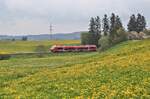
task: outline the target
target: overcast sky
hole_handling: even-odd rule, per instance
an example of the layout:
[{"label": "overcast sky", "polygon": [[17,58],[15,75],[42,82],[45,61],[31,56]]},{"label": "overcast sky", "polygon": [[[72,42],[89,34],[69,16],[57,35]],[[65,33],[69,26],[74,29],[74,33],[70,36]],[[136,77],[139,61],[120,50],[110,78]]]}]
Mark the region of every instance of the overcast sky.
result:
[{"label": "overcast sky", "polygon": [[109,15],[113,12],[117,14],[121,17],[122,20],[125,27],[129,19],[129,16],[134,13],[135,14],[139,13],[143,14],[146,18],[148,22],[147,25],[148,27],[150,24],[150,0],[0,0],[0,33],[1,35],[6,34],[10,35],[29,34],[45,34],[49,33],[49,24],[52,23],[53,25],[53,33],[67,33],[79,31],[87,31],[90,17],[99,16],[102,18],[105,13]]}]

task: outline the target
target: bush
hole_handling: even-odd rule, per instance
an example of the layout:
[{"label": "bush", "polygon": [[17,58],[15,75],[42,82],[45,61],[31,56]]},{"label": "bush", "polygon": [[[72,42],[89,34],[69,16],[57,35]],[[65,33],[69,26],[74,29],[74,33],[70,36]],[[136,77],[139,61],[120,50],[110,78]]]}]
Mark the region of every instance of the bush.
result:
[{"label": "bush", "polygon": [[7,53],[2,52],[4,53],[0,52],[0,60],[5,60],[10,59],[11,55]]},{"label": "bush", "polygon": [[115,41],[115,43],[119,43],[127,40],[127,35],[126,31],[122,28],[121,28],[117,30],[117,35]]},{"label": "bush", "polygon": [[99,41],[100,50],[104,51],[105,50],[109,48],[111,46],[109,36],[102,36]]},{"label": "bush", "polygon": [[122,28],[121,28],[116,31],[117,32],[113,34],[116,34],[112,37],[111,35],[107,36],[102,36],[99,41],[100,50],[105,50],[114,45],[118,44],[119,43],[127,40],[127,35],[126,31]]},{"label": "bush", "polygon": [[146,29],[143,31],[146,35],[150,35],[150,30]]},{"label": "bush", "polygon": [[28,37],[27,36],[23,36],[22,39],[22,41],[27,41],[28,39]]},{"label": "bush", "polygon": [[0,60],[6,60],[10,59],[11,55],[6,55],[8,54],[4,55],[1,55],[0,53]]},{"label": "bush", "polygon": [[35,50],[35,52],[36,52],[38,57],[43,57],[46,52],[47,52],[47,48],[43,45],[38,45]]},{"label": "bush", "polygon": [[98,46],[98,40],[95,39],[97,38],[93,33],[87,32],[83,32],[85,33],[81,33],[81,44],[84,45],[94,45]]},{"label": "bush", "polygon": [[13,38],[12,41],[15,41],[15,38]]},{"label": "bush", "polygon": [[92,37],[92,34],[88,32],[83,32],[85,33],[81,33],[81,44],[83,45],[92,44],[92,39],[91,41]]}]

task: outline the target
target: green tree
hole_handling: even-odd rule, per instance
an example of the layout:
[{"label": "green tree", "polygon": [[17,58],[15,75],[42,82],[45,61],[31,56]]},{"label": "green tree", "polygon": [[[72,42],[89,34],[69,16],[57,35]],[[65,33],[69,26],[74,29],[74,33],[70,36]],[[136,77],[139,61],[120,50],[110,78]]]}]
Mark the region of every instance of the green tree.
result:
[{"label": "green tree", "polygon": [[145,17],[140,14],[138,14],[137,17],[137,25],[136,32],[138,32],[138,33],[142,31],[146,28],[146,22]]},{"label": "green tree", "polygon": [[115,44],[117,39],[118,39],[118,35],[117,32],[119,29],[123,29],[123,26],[120,18],[117,14],[117,17],[113,12],[110,18],[110,42],[113,44]]},{"label": "green tree", "polygon": [[111,46],[110,43],[109,36],[107,35],[108,36],[103,35],[100,39],[99,42],[100,50],[103,51],[107,49]]},{"label": "green tree", "polygon": [[93,37],[89,39],[91,44],[92,41],[92,45],[93,44],[98,46],[98,40],[100,39],[101,33],[101,22],[99,16],[98,16],[95,18],[92,17],[90,21],[89,28],[89,33],[91,33],[90,37]]},{"label": "green tree", "polygon": [[140,15],[139,13],[137,16],[137,22],[136,20],[137,24],[136,30],[138,33],[143,30],[142,17],[141,13]]},{"label": "green tree", "polygon": [[95,19],[95,23],[96,31],[94,34],[95,39],[95,43],[98,47],[98,40],[100,39],[101,35],[101,21],[98,15]]},{"label": "green tree", "polygon": [[127,34],[124,28],[119,28],[116,33],[117,33],[117,35],[114,43],[119,43],[123,41],[126,41],[127,39]]},{"label": "green tree", "polygon": [[142,18],[143,30],[147,29],[146,28],[146,23],[147,25],[145,17],[143,15]]},{"label": "green tree", "polygon": [[137,24],[135,15],[133,14],[134,15],[130,16],[130,19],[127,26],[129,32],[133,31],[137,31],[136,27],[137,29]]},{"label": "green tree", "polygon": [[118,29],[123,28],[123,26],[120,18],[117,14],[115,22],[115,29],[117,32]]},{"label": "green tree", "polygon": [[98,15],[95,19],[96,32],[96,35],[100,37],[101,35],[101,21]]},{"label": "green tree", "polygon": [[43,57],[45,55],[43,54],[47,52],[47,48],[43,45],[38,45],[37,47],[36,45],[35,52],[36,52],[38,57]]},{"label": "green tree", "polygon": [[115,23],[116,19],[115,21],[116,17],[114,13],[113,12],[110,18],[110,32],[112,32],[113,31],[115,26]]},{"label": "green tree", "polygon": [[105,36],[108,35],[109,31],[109,20],[106,14],[105,13],[103,20],[102,19],[102,24],[103,32]]},{"label": "green tree", "polygon": [[110,37],[113,38],[114,38],[116,30],[115,29],[116,21],[116,17],[114,13],[113,12],[110,18]]},{"label": "green tree", "polygon": [[22,39],[22,41],[27,41],[28,39],[28,37],[27,36],[23,36]]},{"label": "green tree", "polygon": [[91,33],[95,33],[96,32],[95,19],[92,17],[90,21],[89,28],[89,32]]},{"label": "green tree", "polygon": [[88,32],[84,32],[82,33],[81,34],[81,44],[84,45],[90,44],[94,44],[94,38],[92,33]]}]

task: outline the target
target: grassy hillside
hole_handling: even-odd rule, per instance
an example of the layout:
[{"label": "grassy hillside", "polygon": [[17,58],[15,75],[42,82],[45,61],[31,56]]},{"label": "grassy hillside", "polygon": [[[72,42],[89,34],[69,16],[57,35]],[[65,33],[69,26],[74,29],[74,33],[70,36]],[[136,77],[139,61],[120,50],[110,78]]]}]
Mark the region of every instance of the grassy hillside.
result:
[{"label": "grassy hillside", "polygon": [[75,98],[79,99],[90,98],[98,99],[103,98],[114,99],[131,98],[129,97],[136,98],[150,99],[150,40],[144,40],[142,41],[128,41],[120,44],[112,48],[105,52],[101,53],[95,52],[97,53],[77,53],[55,54],[51,56],[43,58],[14,58],[7,60],[0,61],[0,97],[12,98],[17,97],[27,98],[31,97],[42,98],[56,99],[63,98],[67,99],[70,98]]},{"label": "grassy hillside", "polygon": [[37,46],[42,45],[43,45],[48,49],[52,46],[50,45],[61,44],[72,44],[70,45],[75,44],[80,44],[80,40],[57,40],[49,41],[51,40],[47,41],[49,40],[45,41],[12,41],[14,42],[10,41],[0,41],[0,52],[3,51],[3,52],[14,53],[19,53],[24,52],[22,53],[29,52],[34,52],[34,50],[35,50]]}]

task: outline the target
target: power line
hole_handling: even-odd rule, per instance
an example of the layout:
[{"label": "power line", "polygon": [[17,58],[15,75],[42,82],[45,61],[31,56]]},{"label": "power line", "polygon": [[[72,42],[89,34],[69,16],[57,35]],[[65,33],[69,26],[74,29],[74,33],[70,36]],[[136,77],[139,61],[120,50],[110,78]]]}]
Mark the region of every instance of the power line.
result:
[{"label": "power line", "polygon": [[52,41],[52,34],[53,28],[52,24],[50,24],[50,38]]}]

